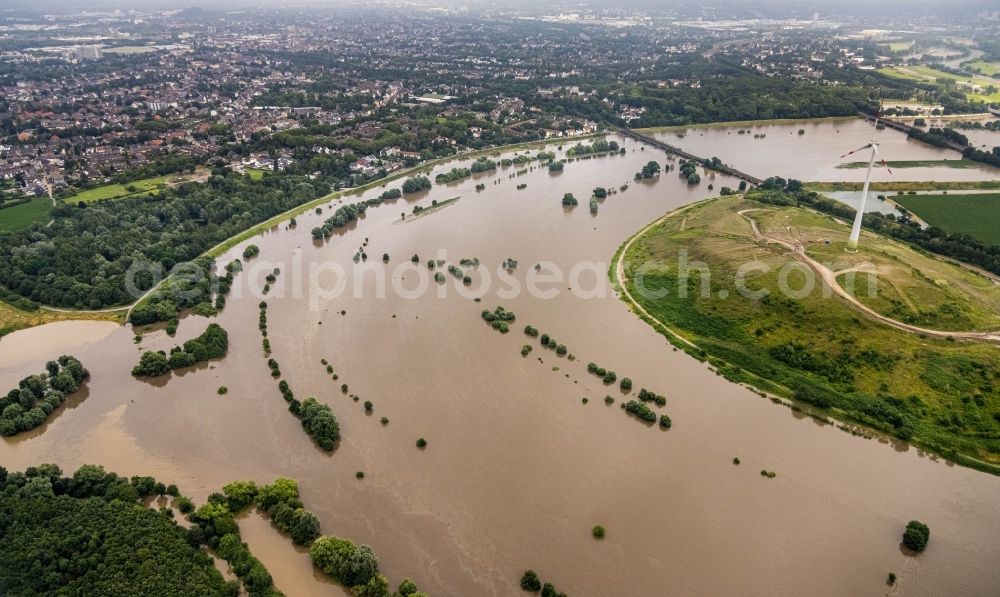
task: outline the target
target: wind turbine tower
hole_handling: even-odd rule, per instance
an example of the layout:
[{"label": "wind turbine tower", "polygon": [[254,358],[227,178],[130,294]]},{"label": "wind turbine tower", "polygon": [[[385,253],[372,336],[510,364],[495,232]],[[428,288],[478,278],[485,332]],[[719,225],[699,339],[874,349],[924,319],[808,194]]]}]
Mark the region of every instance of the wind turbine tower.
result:
[{"label": "wind turbine tower", "polygon": [[878,131],[878,120],[881,115],[882,109],[881,104],[875,118],[873,132],[869,143],[840,157],[843,158],[866,149],[871,149],[870,157],[868,163],[866,175],[863,185],[861,199],[847,244],[847,250],[852,251],[857,251],[864,213],[869,191],[870,181],[876,158],[878,158],[891,176],[891,171],[879,152],[875,137]]}]

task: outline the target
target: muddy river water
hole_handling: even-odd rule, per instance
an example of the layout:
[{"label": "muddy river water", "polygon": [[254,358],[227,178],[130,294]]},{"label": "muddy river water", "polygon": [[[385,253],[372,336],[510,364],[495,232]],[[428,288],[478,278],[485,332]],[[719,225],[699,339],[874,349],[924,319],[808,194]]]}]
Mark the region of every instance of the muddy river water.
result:
[{"label": "muddy river water", "polygon": [[[749,125],[680,128],[658,131],[655,137],[697,155],[707,157],[716,156],[726,163],[759,177],[775,175],[807,181],[864,181],[866,168],[843,168],[843,164],[851,162],[866,162],[870,154],[862,151],[842,160],[840,156],[867,144],[871,136],[872,126],[861,119],[821,119],[807,122],[762,122]],[[873,171],[872,182],[909,181],[965,181],[994,179],[1000,176],[1000,169],[983,164],[975,164],[962,168],[935,166],[907,168],[893,168],[891,174],[882,168]],[[909,138],[904,133],[891,129],[878,130],[877,139],[882,157],[887,161],[962,160],[961,154],[954,150],[934,147]]]},{"label": "muddy river water", "polygon": [[[254,239],[261,255],[248,263],[218,321],[230,334],[230,353],[223,359],[152,384],[129,375],[142,349],[164,349],[200,333],[208,321],[196,315],[183,319],[175,339],[154,331],[136,346],[131,329],[79,322],[18,332],[0,340],[0,388],[7,388],[63,351],[77,355],[93,374],[84,398],[61,410],[41,432],[0,442],[0,462],[10,470],[51,461],[70,471],[84,463],[98,463],[121,474],[151,474],[200,501],[234,478],[268,482],[280,475],[298,479],[305,504],[319,515],[324,531],[372,545],[393,587],[406,575],[433,596],[517,595],[519,575],[528,567],[572,596],[665,595],[996,595],[1000,581],[1000,478],[943,462],[905,446],[863,439],[792,412],[727,381],[670,345],[614,296],[607,279],[608,263],[621,242],[661,214],[710,194],[706,184],[737,186],[735,181],[704,174],[701,186],[690,188],[671,172],[649,182],[632,183],[633,174],[650,158],[664,162],[663,154],[622,140],[627,155],[572,162],[558,175],[539,168],[511,179],[517,165],[370,209],[358,225],[316,244],[308,231],[332,213],[299,215],[297,229],[282,225]],[[267,298],[273,355],[299,399],[312,395],[332,406],[344,437],[333,454],[319,451],[286,409],[262,355],[257,319],[263,275],[276,265],[283,271]],[[312,571],[307,556],[254,512],[240,520],[244,536],[287,595],[344,594]],[[620,411],[621,392],[586,372],[590,360],[667,397],[672,430],[647,427]],[[414,252],[423,260],[440,255],[449,262],[478,257],[468,289],[452,278],[417,297],[400,296],[421,283],[427,268],[405,268]],[[390,254],[385,296],[380,297],[375,273],[346,284],[343,294],[309,292],[314,282],[330,290],[336,264],[350,273],[353,254],[367,236],[369,264]],[[575,362],[538,347],[522,358],[523,325],[530,323],[566,345]],[[901,532],[909,519],[923,520],[933,531],[928,550],[914,558],[900,549]],[[562,282],[537,284],[555,295],[547,299],[526,289],[528,275],[537,261],[551,262],[568,274]],[[503,336],[482,322],[479,311],[499,304],[517,313],[512,332]],[[628,181],[630,188],[607,198],[592,217],[587,200],[595,186],[615,188]],[[525,287],[517,294],[499,279],[498,268],[507,257],[520,262],[513,276]],[[460,199],[421,217],[400,221],[401,211],[456,197]],[[829,148],[863,144],[841,128]],[[375,406],[371,415],[340,390],[339,383]],[[582,204],[568,212],[559,204],[564,192],[573,192]],[[732,162],[754,173],[796,175],[781,167],[764,170]],[[596,523],[608,530],[600,542],[589,533]],[[334,382],[319,361],[326,358],[340,378]],[[892,590],[884,582],[889,571],[900,577]],[[761,469],[774,470],[776,479],[762,478]],[[219,263],[242,252],[244,242]],[[805,142],[822,134],[809,128]],[[488,272],[493,283],[479,290]]]}]

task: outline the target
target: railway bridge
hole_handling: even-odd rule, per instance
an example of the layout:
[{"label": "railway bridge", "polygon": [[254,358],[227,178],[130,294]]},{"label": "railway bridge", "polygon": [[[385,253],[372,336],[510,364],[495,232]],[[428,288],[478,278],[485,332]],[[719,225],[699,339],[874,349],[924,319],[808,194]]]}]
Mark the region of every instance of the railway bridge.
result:
[{"label": "railway bridge", "polygon": [[665,151],[724,174],[730,175],[755,185],[761,184],[763,180],[743,172],[724,164],[716,165],[711,164],[709,160],[690,153],[664,142],[638,132],[628,128],[620,128],[619,131],[624,136]]}]

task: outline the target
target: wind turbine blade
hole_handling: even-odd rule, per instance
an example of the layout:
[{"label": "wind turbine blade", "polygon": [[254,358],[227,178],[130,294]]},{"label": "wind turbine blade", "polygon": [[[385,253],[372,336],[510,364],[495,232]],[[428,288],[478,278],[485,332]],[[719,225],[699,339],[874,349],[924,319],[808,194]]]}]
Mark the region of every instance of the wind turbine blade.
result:
[{"label": "wind turbine blade", "polygon": [[857,152],[868,148],[871,147],[871,143],[870,143],[863,146],[849,152],[839,157],[842,159]]},{"label": "wind turbine blade", "polygon": [[883,158],[878,150],[877,145],[872,146],[874,152],[878,157],[883,166],[885,167],[890,175],[892,174],[891,170],[888,165],[887,161]]}]

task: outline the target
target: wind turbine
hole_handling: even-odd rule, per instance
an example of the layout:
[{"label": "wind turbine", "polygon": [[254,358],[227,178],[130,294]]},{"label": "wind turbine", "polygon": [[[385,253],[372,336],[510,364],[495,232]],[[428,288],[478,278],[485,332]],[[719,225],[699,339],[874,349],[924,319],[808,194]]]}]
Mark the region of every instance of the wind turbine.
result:
[{"label": "wind turbine", "polygon": [[875,116],[873,132],[869,143],[861,147],[841,156],[842,159],[855,153],[870,148],[871,152],[867,168],[867,171],[863,186],[861,199],[847,244],[847,250],[852,251],[856,251],[858,246],[864,212],[869,190],[871,176],[876,157],[881,161],[882,165],[886,167],[890,175],[892,175],[887,163],[882,157],[878,150],[878,143],[874,140],[878,130],[878,120],[882,112],[882,104],[880,103],[879,109]]}]

